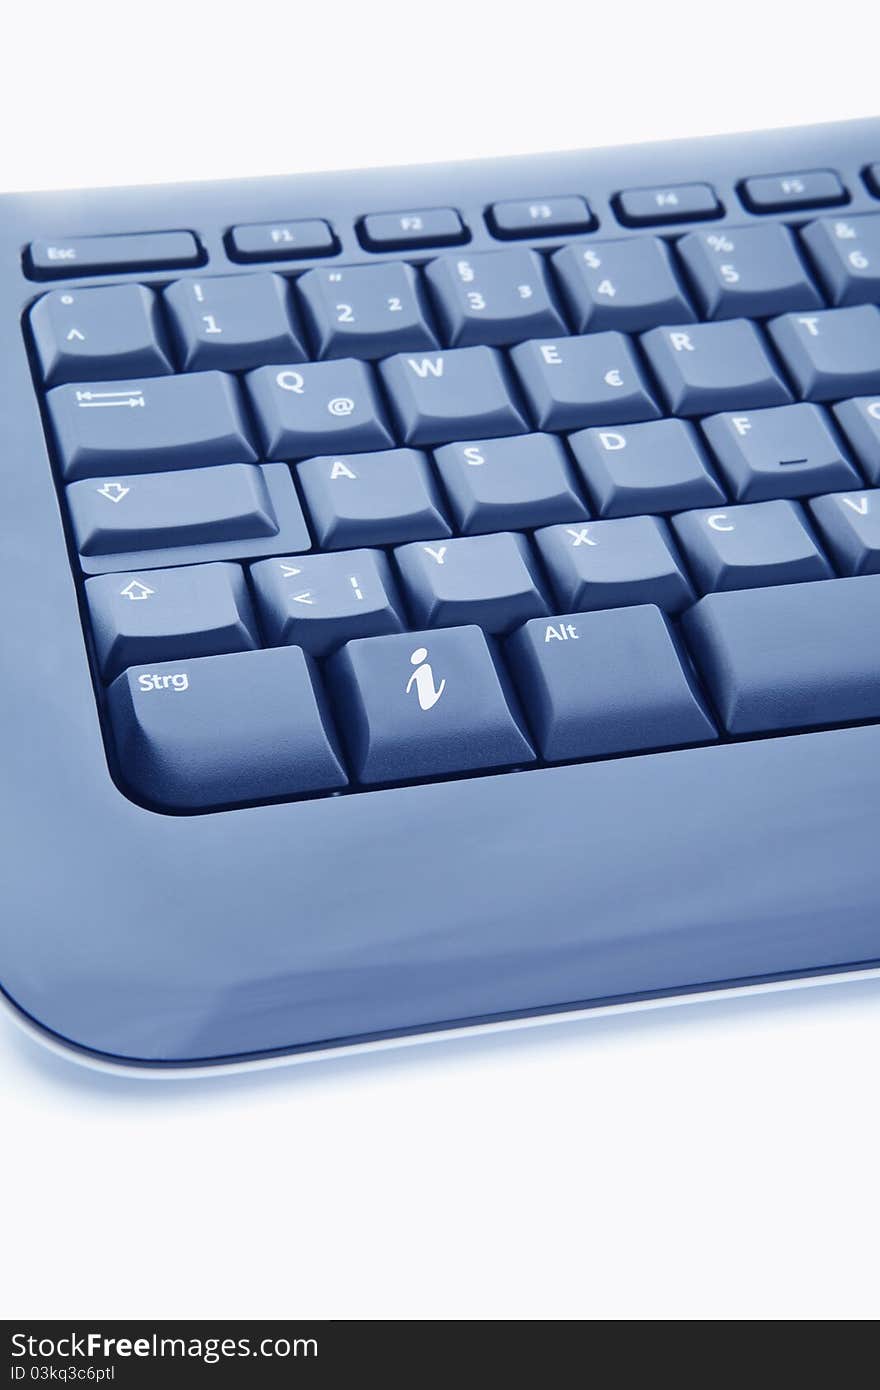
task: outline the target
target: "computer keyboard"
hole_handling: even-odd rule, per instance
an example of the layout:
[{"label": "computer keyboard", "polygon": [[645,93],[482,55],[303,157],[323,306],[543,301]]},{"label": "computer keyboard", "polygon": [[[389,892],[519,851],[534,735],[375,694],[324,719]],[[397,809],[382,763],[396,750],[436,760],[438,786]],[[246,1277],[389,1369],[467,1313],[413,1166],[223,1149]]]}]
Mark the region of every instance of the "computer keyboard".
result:
[{"label": "computer keyboard", "polygon": [[[9,798],[14,840],[23,799],[40,813],[18,850],[26,864],[54,836],[28,914],[41,945],[10,950],[27,1013],[84,1049],[159,1063],[249,1055],[748,979],[862,966],[880,957],[871,891],[821,883],[847,909],[847,925],[824,914],[802,855],[863,846],[849,819],[880,787],[880,121],[643,149],[343,176],[4,199],[6,315],[14,332],[6,405],[8,560],[21,611],[11,619],[15,749],[43,767]],[[34,956],[51,954],[41,907],[60,834],[88,843],[71,880],[76,907],[54,984],[35,984]],[[709,863],[722,866],[727,903],[706,908]],[[615,897],[628,873],[663,901]],[[95,1004],[96,976],[119,1000]]]}]

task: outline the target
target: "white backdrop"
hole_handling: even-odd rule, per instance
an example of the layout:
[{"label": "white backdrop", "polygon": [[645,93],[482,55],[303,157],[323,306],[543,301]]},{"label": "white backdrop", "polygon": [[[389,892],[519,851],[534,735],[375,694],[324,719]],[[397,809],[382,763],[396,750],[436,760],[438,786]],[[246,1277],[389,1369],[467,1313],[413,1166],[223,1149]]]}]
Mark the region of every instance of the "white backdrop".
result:
[{"label": "white backdrop", "polygon": [[[94,1075],[45,1053],[0,1018],[0,1317],[297,1316],[644,1319],[852,1319],[880,1314],[877,1077],[880,1048],[880,981],[566,1025],[210,1082],[156,1084]],[[742,0],[730,11],[688,0],[602,8],[563,1],[545,9],[482,1],[359,5],[229,4],[67,5],[46,1],[4,14],[0,70],[0,189],[23,189],[232,176],[524,152],[876,114],[879,106],[877,7],[854,0],[838,22],[806,21],[803,4]]]}]

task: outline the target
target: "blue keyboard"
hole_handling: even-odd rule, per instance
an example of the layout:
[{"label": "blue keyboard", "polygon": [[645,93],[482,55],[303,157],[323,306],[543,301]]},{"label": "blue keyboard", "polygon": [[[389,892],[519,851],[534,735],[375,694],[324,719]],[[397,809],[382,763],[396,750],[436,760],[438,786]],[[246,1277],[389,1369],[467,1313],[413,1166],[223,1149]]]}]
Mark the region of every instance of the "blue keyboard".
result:
[{"label": "blue keyboard", "polygon": [[240,1059],[723,985],[869,967],[880,959],[874,820],[880,792],[880,120],[808,130],[458,166],[80,194],[11,195],[2,200],[4,623],[8,640],[2,727],[6,910],[0,972],[8,997],[40,1027],[85,1052],[159,1066]]}]

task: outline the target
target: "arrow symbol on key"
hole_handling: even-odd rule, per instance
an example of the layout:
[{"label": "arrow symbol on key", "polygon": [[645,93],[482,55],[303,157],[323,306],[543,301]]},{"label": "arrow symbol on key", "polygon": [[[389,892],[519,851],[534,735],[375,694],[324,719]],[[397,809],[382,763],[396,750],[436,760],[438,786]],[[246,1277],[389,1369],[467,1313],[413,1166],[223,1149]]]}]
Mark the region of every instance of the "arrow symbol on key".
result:
[{"label": "arrow symbol on key", "polygon": [[295,566],[280,562],[282,577],[293,577],[300,574],[301,570]]},{"label": "arrow symbol on key", "polygon": [[98,493],[114,503],[118,503],[130,492],[130,488],[121,485],[117,483],[108,482],[101,487],[97,489]]},{"label": "arrow symbol on key", "polygon": [[291,596],[294,601],[309,605],[313,605],[314,601],[311,595],[311,591],[305,591],[301,593]]}]

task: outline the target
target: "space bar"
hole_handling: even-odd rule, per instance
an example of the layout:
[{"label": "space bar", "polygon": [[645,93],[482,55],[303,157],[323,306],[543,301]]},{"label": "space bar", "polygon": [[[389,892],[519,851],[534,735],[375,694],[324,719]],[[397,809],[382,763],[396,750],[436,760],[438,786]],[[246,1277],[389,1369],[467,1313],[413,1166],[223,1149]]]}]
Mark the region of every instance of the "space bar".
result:
[{"label": "space bar", "polygon": [[880,719],[880,574],[864,576],[708,595],[698,602],[683,618],[685,637],[726,730],[734,735]]}]

